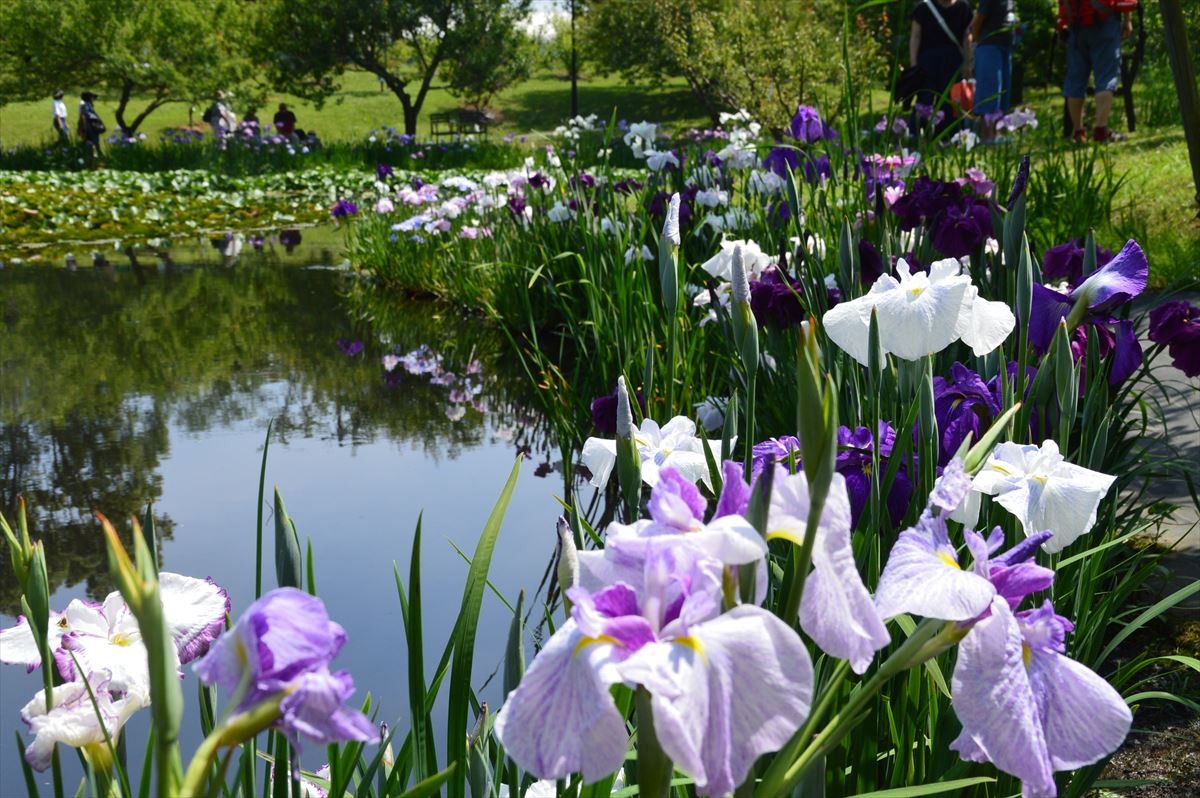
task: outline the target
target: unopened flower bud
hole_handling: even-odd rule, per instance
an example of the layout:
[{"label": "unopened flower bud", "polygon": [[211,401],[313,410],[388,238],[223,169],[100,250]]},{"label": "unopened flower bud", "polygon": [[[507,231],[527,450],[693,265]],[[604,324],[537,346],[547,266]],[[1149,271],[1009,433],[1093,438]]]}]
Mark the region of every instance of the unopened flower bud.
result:
[{"label": "unopened flower bud", "polygon": [[742,247],[739,243],[734,248],[732,256],[732,276],[731,280],[732,298],[735,303],[750,302],[750,294],[749,282],[746,270]]},{"label": "unopened flower bud", "polygon": [[620,376],[617,381],[617,401],[616,434],[618,439],[628,439],[632,438],[634,422],[629,396],[625,382],[624,377]]},{"label": "unopened flower bud", "polygon": [[680,201],[680,195],[676,193],[671,196],[668,208],[662,231],[662,237],[674,245],[679,246],[681,242],[679,221]]},{"label": "unopened flower bud", "polygon": [[557,522],[558,548],[557,566],[557,576],[560,589],[564,593],[579,582],[579,570],[578,557],[573,532],[566,518],[560,515]]}]

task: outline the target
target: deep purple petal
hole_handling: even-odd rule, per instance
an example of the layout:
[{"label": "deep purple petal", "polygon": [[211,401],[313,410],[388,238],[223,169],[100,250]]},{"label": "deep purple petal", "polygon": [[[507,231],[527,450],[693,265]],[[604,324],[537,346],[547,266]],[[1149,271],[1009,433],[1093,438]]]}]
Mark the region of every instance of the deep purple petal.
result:
[{"label": "deep purple petal", "polygon": [[1070,297],[1039,284],[1034,284],[1032,288],[1032,303],[1030,312],[1029,333],[1030,343],[1040,352],[1047,352],[1062,320],[1066,319],[1074,304]]},{"label": "deep purple petal", "polygon": [[715,519],[730,515],[745,515],[751,494],[751,486],[745,482],[743,464],[732,460],[726,460],[723,464],[723,486],[713,518]]}]

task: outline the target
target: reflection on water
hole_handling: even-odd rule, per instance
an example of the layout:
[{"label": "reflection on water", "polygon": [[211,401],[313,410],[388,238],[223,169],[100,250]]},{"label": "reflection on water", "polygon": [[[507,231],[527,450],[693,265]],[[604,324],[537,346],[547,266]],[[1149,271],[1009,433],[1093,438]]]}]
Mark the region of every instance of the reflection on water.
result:
[{"label": "reflection on water", "polygon": [[[0,509],[11,518],[20,494],[27,499],[32,530],[45,541],[55,608],[76,597],[102,598],[111,588],[94,509],[115,520],[138,516],[153,502],[164,569],[213,578],[230,589],[235,614],[253,599],[255,497],[263,436],[269,419],[274,422],[267,479],[282,491],[302,537],[314,541],[319,591],[351,638],[338,664],[356,673],[360,698],[369,689],[381,705],[381,719],[392,721],[404,715],[404,646],[392,573],[393,560],[405,574],[415,517],[424,509],[427,650],[440,651],[458,606],[466,565],[446,540],[470,552],[518,450],[533,457],[524,464],[493,567],[493,584],[511,599],[521,587],[533,595],[553,550],[553,527],[563,483],[552,476],[550,435],[522,398],[523,376],[506,370],[506,344],[493,330],[441,307],[388,303],[370,308],[371,322],[355,321],[337,295],[345,278],[330,253],[296,250],[319,268],[288,264],[285,252],[243,250],[235,259],[210,246],[166,261],[144,256],[73,270],[29,266],[0,268]],[[510,615],[497,601],[488,603],[481,626],[480,686],[500,659]],[[0,680],[0,730],[11,740],[19,709],[40,681],[7,666]],[[10,625],[19,594],[4,557],[0,586],[0,623]],[[423,346],[438,359],[441,376],[394,362]],[[0,794],[18,777],[11,747],[4,754]],[[269,539],[264,584],[273,583]]]}]

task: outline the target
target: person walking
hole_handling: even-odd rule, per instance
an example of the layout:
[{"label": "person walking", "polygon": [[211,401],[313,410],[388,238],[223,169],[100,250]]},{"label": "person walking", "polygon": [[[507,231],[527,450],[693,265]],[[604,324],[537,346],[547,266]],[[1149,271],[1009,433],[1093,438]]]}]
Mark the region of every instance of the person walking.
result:
[{"label": "person walking", "polygon": [[1115,93],[1119,85],[1122,41],[1132,33],[1132,19],[1130,13],[1136,6],[1135,0],[1060,0],[1057,26],[1059,35],[1066,38],[1066,68],[1063,91],[1073,129],[1072,136],[1076,142],[1085,143],[1088,139],[1083,113],[1089,74],[1095,76],[1095,112],[1092,141],[1107,142],[1112,138],[1108,125]]},{"label": "person walking", "polygon": [[96,111],[94,105],[96,95],[89,91],[82,92],[77,127],[77,135],[85,144],[94,157],[99,157],[101,153],[100,146],[100,136],[107,130],[106,126]]},{"label": "person walking", "polygon": [[223,141],[237,125],[236,116],[226,102],[227,96],[223,90],[218,90],[214,96],[214,101],[205,112],[202,119],[211,126],[214,138],[219,143]]},{"label": "person walking", "polygon": [[969,42],[968,33],[972,18],[972,12],[967,0],[923,0],[915,8],[912,14],[909,47],[910,65],[919,67],[923,78],[922,86],[917,96],[917,103],[931,107],[936,105],[940,97],[946,93],[958,74],[968,74],[970,66],[966,61]]},{"label": "person walking", "polygon": [[63,99],[65,93],[60,89],[53,92],[52,113],[52,123],[53,129],[56,133],[61,144],[69,144],[70,139],[69,132],[67,107]]},{"label": "person walking", "polygon": [[1012,69],[1012,52],[1017,21],[1014,9],[1014,0],[981,0],[970,26],[972,44],[974,48],[973,73],[976,81],[974,113],[982,120],[980,134],[983,141],[994,140],[997,117],[1009,110],[1011,101]]}]

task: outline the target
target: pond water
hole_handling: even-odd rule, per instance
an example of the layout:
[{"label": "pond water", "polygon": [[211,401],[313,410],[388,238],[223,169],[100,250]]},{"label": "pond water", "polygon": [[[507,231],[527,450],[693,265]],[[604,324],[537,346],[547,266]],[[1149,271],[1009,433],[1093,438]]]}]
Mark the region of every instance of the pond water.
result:
[{"label": "pond water", "polygon": [[[406,652],[392,563],[406,576],[417,514],[424,512],[423,565],[427,674],[431,674],[459,607],[467,565],[450,543],[470,553],[520,449],[527,453],[491,568],[494,587],[513,602],[522,587],[532,597],[552,556],[562,481],[549,466],[550,436],[522,400],[520,375],[504,373],[504,340],[480,322],[434,306],[391,301],[371,309],[372,323],[356,321],[338,294],[346,279],[335,250],[305,245],[288,252],[269,246],[231,259],[208,247],[174,253],[170,262],[153,256],[111,258],[107,268],[6,267],[0,272],[0,509],[12,520],[18,494],[27,497],[31,527],[45,543],[56,609],[77,597],[101,598],[110,591],[102,537],[91,511],[100,510],[128,535],[128,519],[153,503],[163,569],[213,579],[228,589],[235,617],[253,600],[257,485],[264,435],[273,421],[266,480],[264,587],[274,586],[270,486],[278,485],[303,542],[313,542],[318,590],[349,639],[335,666],[350,670],[357,683],[356,703],[370,691],[382,720],[407,728]],[[40,684],[40,676],[6,665],[0,676],[0,794],[23,793],[12,730],[26,731],[17,714]],[[478,690],[500,665],[511,614],[494,595],[486,594],[473,682]],[[389,373],[381,365],[382,354],[407,352],[423,345],[442,358],[444,369],[475,372],[467,394],[398,368]],[[19,594],[4,551],[0,575],[0,624],[12,625]],[[194,676],[185,681],[184,759],[199,740]],[[129,724],[131,760],[139,760],[149,712]],[[481,694],[498,702],[498,676]],[[322,765],[323,753],[311,750],[304,767]]]}]

